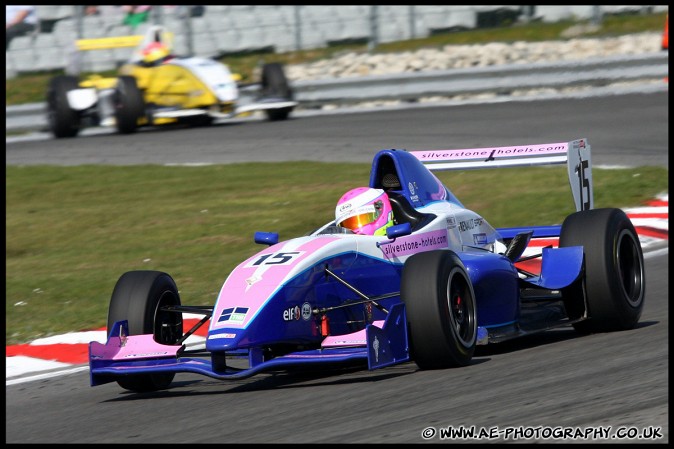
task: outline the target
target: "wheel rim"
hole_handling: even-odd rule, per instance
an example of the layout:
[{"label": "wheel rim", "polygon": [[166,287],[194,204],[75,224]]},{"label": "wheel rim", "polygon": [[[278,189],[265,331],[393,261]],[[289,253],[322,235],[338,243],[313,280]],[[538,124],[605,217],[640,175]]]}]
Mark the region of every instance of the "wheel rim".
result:
[{"label": "wheel rim", "polygon": [[629,304],[633,307],[638,307],[643,299],[643,269],[642,260],[636,243],[633,236],[628,230],[624,230],[618,237],[617,250],[617,264],[621,282],[622,289]]},{"label": "wheel rim", "polygon": [[181,314],[162,310],[162,307],[180,304],[178,299],[171,291],[166,291],[161,296],[159,300],[155,311],[154,330],[153,332],[155,341],[162,344],[173,344],[179,340],[182,336],[182,323]]},{"label": "wheel rim", "polygon": [[467,348],[471,347],[476,337],[475,309],[474,298],[469,284],[458,268],[454,268],[450,274],[448,283],[447,298],[450,324],[457,338],[461,345]]}]

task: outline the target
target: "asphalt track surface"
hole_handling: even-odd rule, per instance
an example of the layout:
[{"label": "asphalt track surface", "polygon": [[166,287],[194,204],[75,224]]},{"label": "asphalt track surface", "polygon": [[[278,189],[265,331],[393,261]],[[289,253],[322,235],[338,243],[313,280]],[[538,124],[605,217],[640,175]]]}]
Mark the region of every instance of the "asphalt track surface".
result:
[{"label": "asphalt track surface", "polygon": [[114,135],[109,131],[87,130],[78,138],[53,140],[42,137],[31,140],[8,139],[6,146],[6,165],[35,164],[79,165],[84,164],[173,164],[230,163],[254,161],[266,162],[304,160],[335,162],[371,162],[376,150],[392,148],[418,150],[453,149],[563,142],[585,137],[592,145],[593,165],[668,165],[668,91],[645,95],[641,94],[529,101],[488,104],[471,104],[451,107],[435,106],[405,108],[387,111],[312,115],[308,113],[291,116],[291,121],[269,122],[259,119],[221,121],[211,127],[186,129],[180,128],[149,129],[130,135]]},{"label": "asphalt track surface", "polygon": [[[249,379],[224,382],[197,375],[178,374],[171,389],[153,394],[129,394],[113,383],[90,388],[87,370],[64,376],[6,386],[6,443],[301,443],[544,442],[567,443],[668,442],[668,250],[648,254],[646,261],[646,304],[638,328],[629,331],[581,336],[568,327],[497,345],[479,347],[471,366],[453,370],[419,371],[412,362],[375,371],[316,371],[297,374],[262,374]],[[668,97],[663,93],[582,99],[421,108],[351,114],[300,116],[287,122],[269,123],[254,120],[221,124],[206,128],[139,132],[133,136],[102,134],[64,140],[33,140],[6,143],[6,164],[159,163],[226,163],[246,161],[316,160],[370,162],[375,151],[383,148],[438,149],[558,142],[586,136],[592,145],[593,165],[668,165]],[[441,440],[440,431],[449,429],[482,431],[495,438]],[[421,433],[433,426],[436,434],[426,441]],[[629,440],[611,438],[632,433],[637,437]],[[567,439],[543,439],[565,432]]]}]

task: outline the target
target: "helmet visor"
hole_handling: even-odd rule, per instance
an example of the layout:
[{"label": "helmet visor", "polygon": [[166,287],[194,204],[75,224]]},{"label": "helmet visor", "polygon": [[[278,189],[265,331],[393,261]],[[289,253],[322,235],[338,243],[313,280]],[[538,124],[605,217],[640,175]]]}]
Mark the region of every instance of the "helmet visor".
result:
[{"label": "helmet visor", "polygon": [[354,230],[371,223],[377,219],[380,214],[376,212],[368,212],[349,217],[338,223],[338,225],[349,229]]}]

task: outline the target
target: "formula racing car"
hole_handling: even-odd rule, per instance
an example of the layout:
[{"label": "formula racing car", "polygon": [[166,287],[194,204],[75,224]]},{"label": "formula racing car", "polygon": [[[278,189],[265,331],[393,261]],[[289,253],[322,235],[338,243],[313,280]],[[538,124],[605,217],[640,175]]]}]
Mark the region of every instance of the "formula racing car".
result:
[{"label": "formula racing car", "polygon": [[[168,388],[176,373],[195,373],[217,379],[240,379],[264,372],[285,371],[303,367],[358,365],[373,370],[413,360],[420,369],[452,368],[470,365],[476,346],[497,343],[561,326],[573,326],[580,334],[634,329],[642,313],[645,291],[644,259],[638,235],[626,214],[618,208],[594,209],[590,145],[585,138],[562,143],[458,150],[414,151],[391,149],[378,151],[373,159],[368,188],[387,194],[393,219],[382,235],[355,234],[345,220],[333,220],[305,235],[279,242],[278,233],[256,232],[254,240],[265,247],[239,264],[226,278],[213,306],[183,305],[175,282],[169,274],[159,271],[128,271],[120,277],[112,293],[107,321],[108,341],[89,343],[90,382],[92,386],[113,382],[130,391],[151,391]],[[436,170],[510,167],[566,163],[576,210],[559,225],[493,228],[479,213],[468,209],[432,172]],[[184,341],[201,326],[209,326],[202,348],[189,349]],[[183,314],[197,314],[203,318],[190,329],[183,329]],[[531,241],[559,239],[556,245],[533,247]],[[349,213],[350,202],[337,206],[336,214]],[[539,261],[539,269],[530,269],[532,260]]]},{"label": "formula racing car", "polygon": [[[124,134],[134,133],[139,127],[181,123],[207,125],[217,118],[230,118],[258,110],[264,110],[269,120],[285,120],[297,104],[281,63],[270,63],[263,65],[260,83],[237,84],[241,77],[231,73],[227,66],[213,59],[198,57],[179,57],[173,54],[173,35],[159,26],[151,26],[144,36],[126,36],[78,40],[68,74],[56,76],[50,80],[46,96],[48,126],[51,132],[56,138],[75,137],[82,128],[93,126],[109,126]],[[91,75],[82,80],[78,79],[84,53],[94,50],[108,50],[136,46],[130,59],[120,67],[118,76],[110,77]],[[256,92],[258,98],[247,103],[241,101],[243,90]]]}]

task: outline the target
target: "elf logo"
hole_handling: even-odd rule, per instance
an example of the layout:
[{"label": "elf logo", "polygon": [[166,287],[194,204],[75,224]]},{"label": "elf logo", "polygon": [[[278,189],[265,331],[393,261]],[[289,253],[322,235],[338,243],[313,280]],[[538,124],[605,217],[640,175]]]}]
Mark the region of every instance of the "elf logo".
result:
[{"label": "elf logo", "polygon": [[301,311],[299,306],[295,306],[284,310],[283,313],[283,320],[286,321],[296,321],[300,319],[301,315]]},{"label": "elf logo", "polygon": [[311,320],[312,310],[311,306],[308,302],[304,302],[302,307],[296,306],[288,308],[283,311],[283,321],[297,321],[301,318],[305,321]]}]

